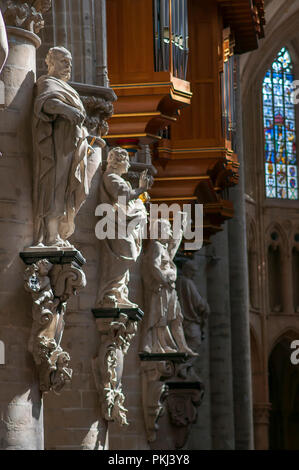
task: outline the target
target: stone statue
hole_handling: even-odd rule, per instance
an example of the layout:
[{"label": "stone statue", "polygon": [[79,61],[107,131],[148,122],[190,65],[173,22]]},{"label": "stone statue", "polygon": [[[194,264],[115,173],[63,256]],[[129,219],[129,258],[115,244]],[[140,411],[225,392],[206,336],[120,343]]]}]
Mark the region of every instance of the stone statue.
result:
[{"label": "stone statue", "polygon": [[8,43],[6,30],[5,25],[2,14],[0,9],[0,74],[5,64],[8,54]]},{"label": "stone statue", "polygon": [[67,240],[73,234],[75,227],[74,222],[76,214],[85,200],[89,192],[90,180],[88,173],[88,161],[90,154],[99,150],[92,149],[88,143],[88,131],[83,124],[86,117],[85,109],[77,92],[67,83],[71,77],[72,57],[69,51],[62,47],[55,47],[50,49],[46,58],[46,63],[48,67],[48,74],[41,77],[37,80],[34,107],[33,132],[34,152],[34,191],[33,196],[35,224],[35,246],[47,246],[64,247],[71,246]]},{"label": "stone statue", "polygon": [[[185,339],[183,328],[183,317],[175,286],[177,275],[177,271],[176,266],[173,260],[176,253],[182,240],[183,230],[181,230],[178,238],[173,238],[170,221],[164,219],[159,219],[155,222],[158,223],[159,238],[155,240],[150,240],[143,259],[142,266],[142,274],[145,292],[145,313],[143,324],[142,351],[149,353],[172,353],[183,352],[193,356],[197,355],[188,346]],[[168,235],[168,239],[163,238],[165,233]]]},{"label": "stone statue", "polygon": [[139,189],[132,189],[131,185],[123,179],[122,175],[127,173],[130,166],[128,151],[118,147],[109,151],[107,162],[107,168],[102,177],[100,188],[100,202],[112,208],[113,225],[115,229],[115,239],[108,237],[102,240],[101,259],[101,277],[96,308],[137,308],[136,304],[132,303],[128,298],[129,271],[140,255],[142,246],[142,232],[147,216],[144,204],[139,197],[148,189],[149,182],[146,171],[140,174]]},{"label": "stone statue", "polygon": [[189,346],[195,350],[198,349],[204,336],[204,329],[210,309],[207,302],[200,294],[194,280],[196,273],[196,267],[193,261],[190,260],[185,262],[182,269],[182,275],[177,278],[177,291],[184,319],[183,325],[186,339]]},{"label": "stone statue", "polygon": [[43,18],[43,14],[47,12],[51,8],[52,0],[0,0],[0,6],[2,9],[5,21],[8,26],[18,27],[23,29],[28,30],[37,34],[43,28],[45,23]]}]

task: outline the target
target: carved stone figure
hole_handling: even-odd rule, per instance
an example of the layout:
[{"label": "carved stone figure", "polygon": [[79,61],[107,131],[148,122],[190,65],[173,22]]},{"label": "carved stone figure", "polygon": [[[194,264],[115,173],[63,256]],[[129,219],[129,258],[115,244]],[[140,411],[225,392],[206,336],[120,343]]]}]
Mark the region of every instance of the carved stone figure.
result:
[{"label": "carved stone figure", "polygon": [[36,85],[36,96],[34,106],[33,135],[34,147],[34,189],[35,245],[42,246],[42,245],[59,247],[69,246],[68,239],[74,231],[74,224],[75,216],[88,195],[90,183],[88,176],[88,159],[90,154],[101,149],[92,149],[88,143],[88,131],[83,124],[86,117],[85,110],[78,93],[67,83],[71,76],[72,57],[69,51],[62,47],[54,47],[49,50],[46,60],[48,67],[48,74],[39,78]]},{"label": "carved stone figure", "polygon": [[204,336],[204,328],[210,309],[207,302],[200,294],[194,280],[196,273],[196,267],[193,261],[189,261],[185,262],[182,269],[182,275],[177,278],[177,291],[184,319],[183,325],[186,339],[189,346],[195,350],[198,349]]},{"label": "carved stone figure", "polygon": [[[177,269],[173,260],[176,253],[182,240],[183,230],[181,230],[178,238],[173,238],[170,221],[164,219],[157,219],[158,226],[159,238],[155,240],[150,240],[143,259],[142,268],[142,273],[145,292],[145,314],[143,324],[142,351],[149,353],[172,353],[183,352],[193,356],[197,355],[188,346],[185,339],[183,328],[183,317],[177,294],[175,287],[175,283],[177,276]],[[163,239],[164,234],[168,234],[168,239]]]},{"label": "carved stone figure", "polygon": [[70,380],[72,376],[72,369],[69,368],[70,355],[63,350],[60,345],[64,328],[64,317],[67,301],[71,295],[75,294],[77,290],[85,286],[86,282],[85,276],[83,272],[79,267],[72,264],[54,265],[46,259],[41,259],[25,269],[25,290],[31,294],[33,301],[32,313],[33,317],[33,323],[28,348],[32,354],[38,370],[41,392],[46,392],[53,390],[57,392],[61,390],[66,382]]},{"label": "carved stone figure", "polygon": [[114,148],[108,153],[107,168],[103,175],[100,187],[100,203],[108,204],[112,211],[113,222],[115,230],[115,237],[102,239],[101,264],[101,276],[96,308],[134,308],[138,306],[129,300],[128,295],[129,270],[137,260],[141,252],[142,244],[142,235],[143,225],[146,221],[146,211],[143,203],[139,196],[148,189],[148,180],[146,171],[140,175],[139,189],[132,189],[131,185],[123,179],[122,175],[128,172],[130,165],[128,152],[121,148]]},{"label": "carved stone figure", "polygon": [[5,22],[8,26],[12,26],[17,27],[28,30],[37,34],[44,26],[43,14],[51,8],[52,0],[9,0],[4,2],[3,9]]}]

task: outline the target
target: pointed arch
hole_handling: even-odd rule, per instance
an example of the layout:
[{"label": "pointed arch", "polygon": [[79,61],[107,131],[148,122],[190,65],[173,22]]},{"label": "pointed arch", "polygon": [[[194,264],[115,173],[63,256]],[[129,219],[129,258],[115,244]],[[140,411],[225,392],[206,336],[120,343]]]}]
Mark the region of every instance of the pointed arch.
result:
[{"label": "pointed arch", "polygon": [[280,246],[281,249],[283,254],[287,254],[289,251],[289,238],[286,232],[280,224],[276,222],[271,222],[268,226],[266,230],[266,243],[269,245],[276,245]]},{"label": "pointed arch", "polygon": [[[299,339],[299,328],[295,328],[294,326],[287,326],[275,336],[274,337],[269,345],[269,350],[268,357],[270,358],[271,355],[275,348],[278,344],[284,344],[288,345],[294,340]],[[291,349],[290,351],[290,356],[291,354]]]},{"label": "pointed arch", "polygon": [[271,66],[266,73],[263,82],[263,118],[264,132],[265,174],[266,197],[269,198],[298,200],[298,177],[296,141],[295,112],[295,106],[292,97],[292,84],[294,80],[293,67],[293,63],[289,52],[286,47],[282,47],[275,58]]}]

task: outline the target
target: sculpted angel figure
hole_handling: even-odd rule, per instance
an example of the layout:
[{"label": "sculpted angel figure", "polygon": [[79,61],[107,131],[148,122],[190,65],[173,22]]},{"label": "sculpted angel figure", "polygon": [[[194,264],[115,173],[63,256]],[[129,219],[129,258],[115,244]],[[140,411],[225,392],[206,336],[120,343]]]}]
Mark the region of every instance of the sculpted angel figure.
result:
[{"label": "sculpted angel figure", "polygon": [[33,196],[35,223],[35,237],[34,244],[40,246],[48,246],[65,247],[70,245],[67,240],[75,230],[75,216],[88,195],[90,183],[90,177],[88,173],[88,156],[95,151],[88,143],[88,131],[83,124],[86,117],[85,109],[77,92],[67,83],[71,78],[72,57],[69,51],[62,47],[54,47],[49,50],[46,59],[48,74],[40,77],[36,84],[36,95],[34,105],[33,134],[34,150],[34,192]]},{"label": "sculpted angel figure", "polygon": [[[142,337],[141,350],[148,353],[172,353],[183,352],[193,356],[197,355],[188,346],[185,339],[183,328],[183,317],[175,286],[177,275],[177,269],[173,260],[176,253],[182,240],[183,234],[182,230],[177,238],[173,237],[170,221],[164,219],[159,219],[155,222],[158,224],[158,239],[150,240],[142,261],[142,275],[145,293],[145,315],[143,321],[143,333]],[[186,224],[186,220],[183,220],[183,228]]]},{"label": "sculpted angel figure", "polygon": [[130,270],[140,255],[142,246],[142,231],[147,218],[146,210],[143,202],[139,197],[148,189],[149,183],[146,171],[140,174],[139,189],[132,189],[131,185],[121,176],[127,173],[130,166],[128,151],[118,147],[110,150],[107,161],[107,167],[102,177],[100,188],[100,202],[111,206],[115,237],[103,238],[101,249],[101,277],[97,300],[97,308],[136,308],[137,306],[128,299],[129,292],[128,287]]}]

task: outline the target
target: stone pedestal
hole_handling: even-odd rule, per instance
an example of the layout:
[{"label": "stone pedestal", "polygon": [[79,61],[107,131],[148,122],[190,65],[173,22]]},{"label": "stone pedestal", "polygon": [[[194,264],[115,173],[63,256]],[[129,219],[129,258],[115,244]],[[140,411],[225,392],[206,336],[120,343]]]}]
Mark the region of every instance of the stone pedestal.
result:
[{"label": "stone pedestal", "polygon": [[9,46],[9,56],[0,78],[5,86],[5,109],[0,111],[0,150],[2,154],[0,161],[0,273],[0,340],[5,344],[5,364],[0,365],[0,449],[43,449],[43,411],[37,376],[32,358],[27,349],[31,326],[30,302],[23,288],[23,278],[24,268],[18,254],[26,245],[32,243],[32,174],[31,166],[32,152],[31,126],[33,89],[35,81],[35,65],[36,49],[41,44],[38,36],[21,28],[7,27]]},{"label": "stone pedestal", "polygon": [[99,396],[100,406],[100,413],[103,420],[115,422],[121,425],[128,425],[127,416],[127,410],[124,405],[125,397],[123,392],[121,383],[123,372],[124,358],[137,331],[137,322],[143,318],[143,312],[138,308],[99,308],[91,310],[95,317],[100,336],[100,344],[97,357],[93,359],[93,369],[94,377]]},{"label": "stone pedestal", "polygon": [[139,353],[141,361],[142,397],[143,409],[146,432],[148,441],[152,449],[172,450],[181,448],[185,445],[190,433],[191,427],[196,421],[198,408],[202,402],[204,391],[204,386],[200,381],[192,382],[181,379],[184,366],[190,357],[186,354],[182,353],[167,353],[161,354]]},{"label": "stone pedestal", "polygon": [[45,248],[38,251],[34,249],[19,254],[27,266],[25,273],[25,290],[32,295],[32,313],[33,321],[28,348],[34,359],[38,373],[40,390],[42,393],[51,391],[60,392],[66,383],[72,380],[72,370],[69,366],[70,356],[61,346],[65,323],[64,318],[68,301],[72,295],[76,295],[78,290],[86,286],[86,279],[81,267],[86,261],[78,250],[56,251]]},{"label": "stone pedestal", "polygon": [[192,425],[196,423],[199,408],[203,400],[205,392],[204,391],[204,386],[202,382],[178,382],[175,381],[171,382],[166,382],[169,390],[167,400],[167,407],[171,425],[172,425],[172,435],[175,449],[182,449],[186,443],[191,430]]}]

